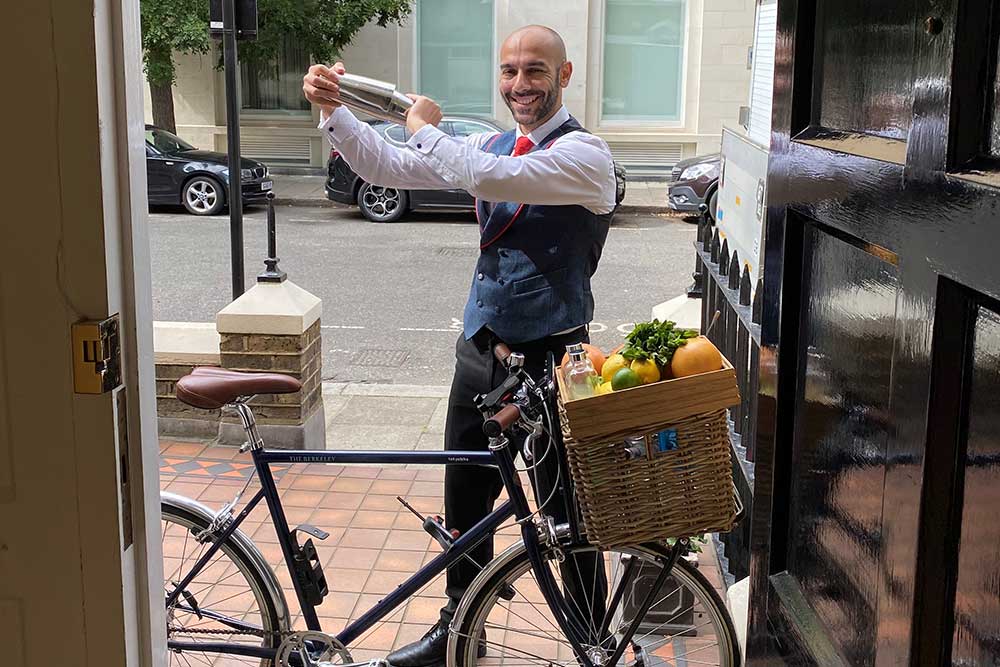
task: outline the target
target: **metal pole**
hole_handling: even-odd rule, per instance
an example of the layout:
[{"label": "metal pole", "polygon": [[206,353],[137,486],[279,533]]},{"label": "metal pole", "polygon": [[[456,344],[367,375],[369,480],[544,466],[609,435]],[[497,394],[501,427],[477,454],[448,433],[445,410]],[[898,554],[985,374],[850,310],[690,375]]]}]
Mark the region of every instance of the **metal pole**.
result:
[{"label": "metal pole", "polygon": [[267,219],[267,239],[268,253],[264,262],[266,270],[257,276],[257,282],[274,282],[278,283],[283,282],[286,278],[286,273],[278,268],[278,264],[279,260],[276,254],[276,227],[274,206],[273,202],[274,198],[274,193],[270,191],[267,195],[268,202]]},{"label": "metal pole", "polygon": [[232,269],[233,300],[244,294],[244,265],[241,166],[240,161],[240,131],[239,120],[240,104],[237,78],[238,68],[238,60],[234,0],[222,0],[223,12],[223,35],[227,122],[227,135],[229,174],[229,191],[227,197],[230,214]]}]

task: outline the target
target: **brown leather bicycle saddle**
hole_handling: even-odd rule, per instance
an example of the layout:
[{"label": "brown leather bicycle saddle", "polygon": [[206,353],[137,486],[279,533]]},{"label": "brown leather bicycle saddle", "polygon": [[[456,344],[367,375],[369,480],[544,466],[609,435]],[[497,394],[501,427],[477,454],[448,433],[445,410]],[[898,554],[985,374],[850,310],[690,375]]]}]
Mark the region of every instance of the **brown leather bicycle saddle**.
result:
[{"label": "brown leather bicycle saddle", "polygon": [[275,394],[292,393],[301,390],[301,381],[288,375],[273,373],[255,373],[232,371],[216,367],[199,367],[176,382],[175,395],[177,399],[191,406],[204,409],[216,409],[241,397],[257,394]]}]

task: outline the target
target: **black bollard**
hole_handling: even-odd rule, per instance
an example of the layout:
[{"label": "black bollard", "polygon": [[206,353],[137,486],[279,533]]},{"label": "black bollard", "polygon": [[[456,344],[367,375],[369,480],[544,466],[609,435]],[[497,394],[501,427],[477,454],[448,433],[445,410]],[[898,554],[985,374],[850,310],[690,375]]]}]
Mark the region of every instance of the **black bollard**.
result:
[{"label": "black bollard", "polygon": [[257,276],[257,282],[265,282],[280,283],[286,280],[286,273],[278,269],[279,260],[276,254],[276,238],[275,215],[273,202],[274,198],[273,192],[269,192],[267,196],[268,201],[267,222],[267,235],[268,255],[264,261],[266,270]]},{"label": "black bollard", "polygon": [[[702,298],[703,294],[702,287],[703,278],[701,258],[696,251],[695,258],[695,269],[692,275],[693,282],[687,289],[686,293],[688,298]],[[698,225],[698,236],[696,245],[704,245],[704,237],[708,232],[709,225],[708,220],[707,207],[704,203],[699,206],[700,219]]]}]

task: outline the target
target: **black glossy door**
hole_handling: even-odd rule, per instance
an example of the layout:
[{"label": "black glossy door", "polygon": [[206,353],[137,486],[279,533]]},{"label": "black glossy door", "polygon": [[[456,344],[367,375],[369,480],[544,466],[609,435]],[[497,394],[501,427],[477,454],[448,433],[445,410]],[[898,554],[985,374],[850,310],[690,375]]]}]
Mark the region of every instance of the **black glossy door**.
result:
[{"label": "black glossy door", "polygon": [[882,665],[1000,665],[1000,241],[1000,125],[994,113],[1000,9],[983,0],[780,0],[765,244],[763,316],[748,657],[750,664]]}]

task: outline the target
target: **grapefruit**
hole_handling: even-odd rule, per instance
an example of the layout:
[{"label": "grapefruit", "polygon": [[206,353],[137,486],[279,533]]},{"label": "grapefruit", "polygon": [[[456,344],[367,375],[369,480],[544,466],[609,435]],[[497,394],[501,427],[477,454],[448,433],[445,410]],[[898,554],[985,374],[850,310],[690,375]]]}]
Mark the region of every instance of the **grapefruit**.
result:
[{"label": "grapefruit", "polygon": [[677,378],[718,370],[722,368],[722,356],[718,349],[705,336],[688,339],[685,344],[677,348],[674,352],[670,367],[672,375]]},{"label": "grapefruit", "polygon": [[[601,349],[593,345],[584,343],[583,346],[587,352],[595,371],[600,375],[602,371],[602,368],[605,362],[605,355]],[[569,356],[567,352],[562,359],[560,366],[564,370],[569,360]]]}]

